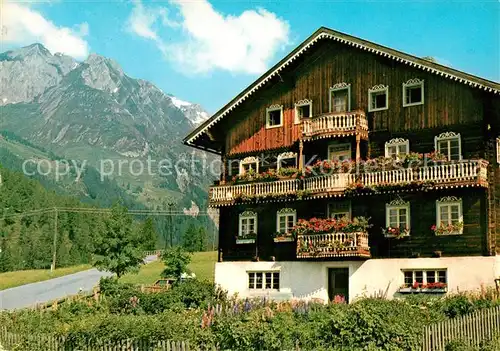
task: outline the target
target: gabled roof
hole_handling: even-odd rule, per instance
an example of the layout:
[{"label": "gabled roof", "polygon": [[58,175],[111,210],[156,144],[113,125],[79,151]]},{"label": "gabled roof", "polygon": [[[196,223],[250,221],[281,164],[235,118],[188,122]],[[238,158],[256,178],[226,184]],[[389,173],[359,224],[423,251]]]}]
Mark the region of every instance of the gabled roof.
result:
[{"label": "gabled roof", "polygon": [[[214,115],[193,131],[184,139],[184,143],[189,146],[200,147],[194,143],[202,134],[207,132],[211,127],[217,123],[275,76],[308,50],[320,40],[324,39],[328,39],[340,42],[396,61],[461,83],[495,94],[500,94],[500,84],[495,82],[472,75],[449,67],[414,56],[365,40],[324,27],[321,27],[289,54],[270,69],[218,111]],[[219,151],[206,148],[203,148],[209,151],[217,153]]]}]

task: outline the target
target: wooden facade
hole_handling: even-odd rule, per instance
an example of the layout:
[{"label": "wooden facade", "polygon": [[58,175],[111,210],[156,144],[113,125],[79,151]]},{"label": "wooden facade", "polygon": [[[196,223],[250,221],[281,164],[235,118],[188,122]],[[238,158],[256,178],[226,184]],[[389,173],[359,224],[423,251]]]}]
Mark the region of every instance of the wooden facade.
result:
[{"label": "wooden facade", "polygon": [[[363,196],[355,196],[345,193],[343,188],[303,199],[286,197],[245,203],[227,201],[220,209],[220,260],[248,260],[252,259],[285,261],[297,259],[295,243],[274,243],[272,236],[276,229],[276,213],[282,207],[293,207],[297,212],[297,218],[326,217],[328,203],[349,200],[352,217],[360,216],[369,217],[372,225],[368,232],[372,258],[398,258],[448,256],[471,256],[500,254],[500,166],[497,161],[496,138],[500,136],[500,97],[492,90],[500,91],[500,85],[489,81],[487,90],[445,76],[453,69],[442,67],[444,74],[437,74],[433,70],[437,65],[429,63],[428,69],[422,69],[422,65],[410,65],[387,55],[379,55],[335,40],[320,40],[278,74],[273,76],[211,128],[210,120],[205,126],[211,130],[200,139],[200,146],[208,138],[219,145],[224,165],[221,180],[222,184],[238,173],[238,161],[250,155],[276,156],[282,152],[291,151],[302,157],[305,163],[310,159],[323,160],[328,158],[328,145],[334,142],[350,144],[351,158],[372,159],[385,155],[385,143],[394,138],[408,139],[411,152],[426,154],[435,151],[435,137],[448,131],[460,134],[462,161],[478,160],[488,167],[483,180],[472,186],[459,177],[445,185],[417,191],[398,190]],[[304,122],[296,118],[295,103],[305,99],[312,100],[312,119],[330,112],[330,88],[338,84],[348,85],[350,92],[350,111],[359,111],[366,121],[368,132],[364,136],[356,129],[336,135],[326,134],[317,139],[304,137]],[[462,198],[463,234],[437,237],[429,228],[436,222],[436,200],[446,196]],[[409,202],[411,207],[411,233],[409,237],[398,239],[383,237],[381,229],[386,226],[385,204],[396,198]],[[257,243],[237,244],[235,239],[238,234],[238,215],[249,209],[258,214]],[[412,106],[403,106],[403,84],[413,79],[423,80],[423,103]],[[369,112],[369,90],[378,85],[388,86],[388,109]],[[266,128],[266,109],[275,105],[283,107],[282,127]],[[300,189],[299,185],[292,183],[289,189]],[[276,167],[272,163],[261,170]],[[236,191],[228,187],[226,194]],[[477,78],[479,84],[485,81]]]}]

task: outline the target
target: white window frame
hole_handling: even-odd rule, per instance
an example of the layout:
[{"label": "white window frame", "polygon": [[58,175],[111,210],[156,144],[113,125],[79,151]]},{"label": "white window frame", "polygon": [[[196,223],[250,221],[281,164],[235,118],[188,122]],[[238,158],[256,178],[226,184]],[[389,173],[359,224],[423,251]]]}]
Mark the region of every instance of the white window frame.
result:
[{"label": "white window frame", "polygon": [[289,159],[294,159],[295,161],[295,167],[297,167],[297,154],[293,152],[285,152],[280,154],[279,154],[277,158],[277,171],[279,171],[281,167],[281,164],[282,160]]},{"label": "white window frame", "polygon": [[[409,140],[408,139],[398,138],[394,138],[385,143],[385,157],[390,157],[389,148],[390,147],[396,147],[397,152],[396,153],[396,159],[400,159],[400,154],[405,154],[405,155],[409,154],[410,150]],[[401,146],[405,146],[407,151],[406,153],[399,152],[400,147],[403,147]]]},{"label": "white window frame", "polygon": [[[441,207],[448,206],[458,206],[458,211],[459,215],[458,222],[463,222],[463,207],[462,198],[458,198],[453,196],[444,197],[436,201],[436,227],[440,226],[442,221],[441,214]],[[445,235],[458,235],[463,234],[463,226],[460,231],[447,234]],[[451,219],[451,209],[449,209],[450,217],[447,221],[448,224],[450,224],[449,219]]]},{"label": "white window frame", "polygon": [[[422,80],[418,78],[413,78],[404,83],[403,84],[403,107],[407,107],[420,105],[424,104],[424,80]],[[421,97],[422,97],[420,102],[408,103],[406,103],[407,93],[407,88],[418,87],[418,85],[421,89]]]},{"label": "white window frame", "polygon": [[[329,160],[333,160],[332,155],[335,154],[338,156],[348,152],[348,158],[350,161],[352,157],[352,148],[350,143],[341,143],[333,142],[329,144],[328,145],[327,153],[328,159]],[[346,144],[349,148],[349,150],[347,151],[348,150],[337,151],[331,152],[331,148],[334,146],[346,146]]]},{"label": "white window frame", "polygon": [[[270,270],[266,271],[247,271],[247,289],[251,291],[263,291],[261,290],[270,291],[278,291],[280,290],[281,280],[281,275],[279,270]],[[271,274],[271,288],[266,288],[266,274]],[[261,288],[257,288],[257,275],[261,275],[262,279],[262,286]],[[278,274],[278,289],[274,288],[274,278],[275,278],[274,274]],[[250,287],[250,275],[254,275],[253,287]]]},{"label": "white window frame", "polygon": [[347,111],[344,112],[350,112],[351,110],[351,84],[343,83],[338,83],[333,86],[329,88],[329,111],[330,113],[334,112],[333,109],[332,93],[336,91],[347,90]]},{"label": "white window frame", "polygon": [[299,116],[300,108],[301,107],[305,106],[309,106],[310,112],[310,117],[308,118],[312,118],[312,100],[308,99],[302,99],[304,100],[300,100],[296,103],[295,104],[295,112],[294,110],[295,116],[295,124],[299,124],[300,123],[302,118]]},{"label": "white window frame", "polygon": [[[369,103],[368,108],[368,112],[374,112],[378,111],[387,110],[389,107],[389,87],[385,85],[381,84],[380,85],[376,85],[369,89],[368,92],[368,99]],[[380,108],[374,108],[373,105],[374,100],[373,99],[373,95],[377,94],[382,92],[385,93],[386,97],[386,101],[385,105],[387,106]]]},{"label": "white window frame", "polygon": [[[266,129],[268,129],[282,127],[284,123],[283,118],[283,105],[279,105],[275,104],[276,105],[272,105],[267,108],[266,109]],[[270,126],[270,112],[274,112],[275,111],[279,111],[280,113],[280,124]]]},{"label": "white window frame", "polygon": [[243,221],[253,219],[254,223],[254,231],[253,233],[257,234],[258,229],[257,214],[256,212],[250,211],[245,211],[241,213],[240,212],[239,217],[238,236],[242,237],[240,236],[251,234],[251,232],[243,233]]},{"label": "white window frame", "polygon": [[[406,221],[409,231],[411,231],[411,222],[410,203],[404,201],[400,199],[398,199],[386,204],[386,228],[390,227],[389,226],[393,227],[390,224],[390,211],[393,210],[397,210],[398,212],[398,225],[399,223],[399,210],[404,209],[406,209]],[[385,235],[388,237],[393,237],[393,235]]]},{"label": "white window frame", "polygon": [[247,157],[240,161],[239,170],[239,175],[243,175],[245,174],[245,170],[244,165],[251,164],[255,164],[255,172],[258,173],[259,171],[259,160],[257,157],[249,156],[251,157]]},{"label": "white window frame", "polygon": [[446,156],[449,160],[451,159],[449,142],[448,145],[448,149],[446,154],[442,152],[441,153],[438,149],[439,142],[444,141],[448,141],[456,139],[458,139],[459,151],[459,160],[462,160],[462,152],[461,137],[460,133],[456,133],[451,131],[449,132],[445,132],[435,137],[435,152],[438,152]]},{"label": "white window frame", "polygon": [[334,218],[334,215],[343,214],[347,216],[349,220],[352,218],[352,210],[351,201],[347,200],[347,201],[343,202],[348,204],[347,208],[348,207],[347,211],[339,209],[332,210],[331,208],[334,203],[332,202],[328,203],[327,206],[327,217],[330,218]]},{"label": "white window frame", "polygon": [[402,269],[403,277],[403,282],[405,285],[407,284],[405,280],[405,273],[407,272],[411,272],[412,274],[412,284],[411,282],[412,286],[416,280],[416,272],[421,271],[422,271],[422,284],[428,284],[427,273],[430,272],[434,272],[435,276],[435,279],[439,281],[439,273],[437,272],[444,271],[445,273],[445,282],[441,282],[441,283],[445,283],[448,287],[448,272],[447,268],[433,268],[431,269],[427,268],[424,268],[420,269]]},{"label": "white window frame", "polygon": [[[297,220],[296,209],[288,208],[283,208],[278,211],[277,210],[276,223],[276,232],[278,232],[284,234],[288,233],[295,225]],[[285,231],[283,232],[279,231],[281,230],[280,225],[280,219],[285,216]],[[288,228],[288,219],[289,215],[293,217],[293,223],[292,228]]]}]

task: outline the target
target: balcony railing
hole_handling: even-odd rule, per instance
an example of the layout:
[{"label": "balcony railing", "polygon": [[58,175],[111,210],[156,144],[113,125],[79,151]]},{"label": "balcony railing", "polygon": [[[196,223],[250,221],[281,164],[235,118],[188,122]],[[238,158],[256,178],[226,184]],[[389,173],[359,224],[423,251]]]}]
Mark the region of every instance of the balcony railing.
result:
[{"label": "balcony railing", "polygon": [[312,119],[304,119],[302,123],[303,127],[302,132],[305,137],[312,137],[324,134],[333,134],[344,135],[355,134],[357,131],[367,135],[368,129],[368,125],[366,117],[363,111],[352,111],[354,112],[330,113],[311,118]]},{"label": "balcony railing", "polygon": [[296,179],[288,179],[284,180],[281,180],[269,182],[251,183],[245,184],[229,185],[212,187],[210,190],[210,201],[217,202],[233,201],[242,196],[251,197],[264,197],[269,194],[280,195],[295,194],[300,188],[300,181]]},{"label": "balcony railing", "polygon": [[359,232],[357,233],[333,233],[325,234],[299,235],[297,238],[297,258],[317,258],[354,257],[371,258],[370,249],[368,245],[368,233],[364,232]]},{"label": "balcony railing", "polygon": [[302,180],[296,179],[291,179],[243,184],[214,186],[210,190],[210,202],[215,203],[231,202],[240,199],[244,200],[254,198],[264,199],[290,195],[297,195],[300,191],[305,196],[333,192],[341,193],[348,189],[351,184],[357,183],[365,187],[398,186],[405,186],[409,184],[422,184],[426,183],[432,186],[446,186],[450,185],[463,186],[488,186],[487,169],[488,162],[481,160],[469,160],[451,164],[441,164],[416,168],[398,169],[386,171],[378,171],[358,174],[350,173],[339,173],[328,175],[319,175]]}]

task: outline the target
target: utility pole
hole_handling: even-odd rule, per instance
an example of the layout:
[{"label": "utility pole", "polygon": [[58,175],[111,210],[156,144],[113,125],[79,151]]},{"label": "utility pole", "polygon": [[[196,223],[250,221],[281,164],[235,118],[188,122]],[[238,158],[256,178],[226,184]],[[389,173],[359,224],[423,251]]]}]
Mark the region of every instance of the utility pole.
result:
[{"label": "utility pole", "polygon": [[58,212],[57,208],[54,208],[54,229],[53,248],[53,256],[51,268],[51,272],[55,270],[56,264],[56,257],[57,253],[56,252],[57,248],[57,244],[58,224]]},{"label": "utility pole", "polygon": [[168,206],[169,206],[169,210],[170,216],[169,215],[170,221],[170,232],[169,230],[170,238],[170,247],[173,247],[173,242],[174,224],[174,220],[173,216],[172,209],[174,205],[174,203],[169,203]]}]

